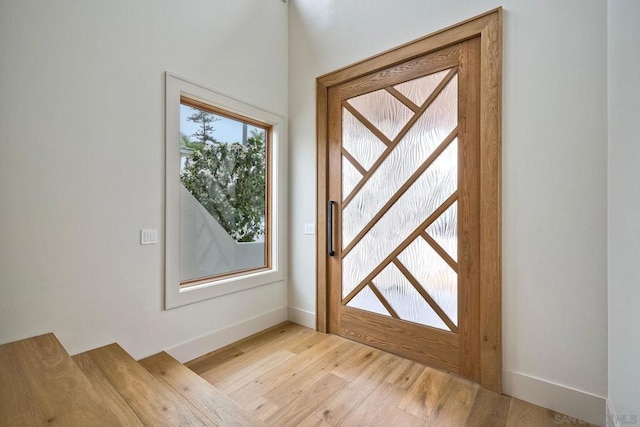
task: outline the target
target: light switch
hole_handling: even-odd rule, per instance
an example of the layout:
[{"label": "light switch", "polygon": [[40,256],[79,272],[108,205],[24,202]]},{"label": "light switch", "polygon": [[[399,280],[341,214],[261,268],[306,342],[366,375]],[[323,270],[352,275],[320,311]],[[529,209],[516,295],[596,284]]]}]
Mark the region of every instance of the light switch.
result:
[{"label": "light switch", "polygon": [[304,234],[309,235],[315,235],[315,224],[311,223],[305,223],[304,226]]},{"label": "light switch", "polygon": [[140,244],[143,245],[147,245],[156,244],[157,242],[157,230],[155,229],[141,229],[140,232]]}]

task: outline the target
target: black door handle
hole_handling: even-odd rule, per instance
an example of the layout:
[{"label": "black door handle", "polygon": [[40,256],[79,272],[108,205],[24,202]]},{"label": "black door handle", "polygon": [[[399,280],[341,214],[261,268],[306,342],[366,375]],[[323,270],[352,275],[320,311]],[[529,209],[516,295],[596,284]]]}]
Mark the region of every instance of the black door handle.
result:
[{"label": "black door handle", "polygon": [[333,218],[334,214],[333,209],[335,202],[330,200],[327,204],[327,238],[328,256],[334,256],[335,252],[333,246]]}]

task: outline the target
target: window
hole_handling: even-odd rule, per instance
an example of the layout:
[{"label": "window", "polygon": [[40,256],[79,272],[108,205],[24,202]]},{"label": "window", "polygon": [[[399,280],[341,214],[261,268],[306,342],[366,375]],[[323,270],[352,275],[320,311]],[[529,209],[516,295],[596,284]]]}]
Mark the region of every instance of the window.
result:
[{"label": "window", "polygon": [[166,224],[165,271],[166,309],[278,281],[284,279],[283,190],[284,118],[172,75],[166,74]]},{"label": "window", "polygon": [[181,286],[193,286],[213,279],[270,267],[268,209],[267,196],[270,178],[269,162],[271,126],[229,113],[182,95],[180,109],[180,176],[179,203],[180,207],[179,276]]}]

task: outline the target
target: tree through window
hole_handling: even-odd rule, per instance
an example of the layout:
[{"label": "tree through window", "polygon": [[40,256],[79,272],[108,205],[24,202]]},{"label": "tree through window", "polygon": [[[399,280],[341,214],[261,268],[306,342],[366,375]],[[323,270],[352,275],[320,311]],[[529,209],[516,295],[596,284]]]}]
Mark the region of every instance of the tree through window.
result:
[{"label": "tree through window", "polygon": [[180,182],[189,195],[181,193],[181,231],[186,229],[185,238],[181,238],[181,281],[190,281],[243,271],[268,267],[268,253],[266,249],[268,238],[268,208],[267,204],[269,127],[237,115],[218,110],[194,100],[182,98],[180,109]]}]

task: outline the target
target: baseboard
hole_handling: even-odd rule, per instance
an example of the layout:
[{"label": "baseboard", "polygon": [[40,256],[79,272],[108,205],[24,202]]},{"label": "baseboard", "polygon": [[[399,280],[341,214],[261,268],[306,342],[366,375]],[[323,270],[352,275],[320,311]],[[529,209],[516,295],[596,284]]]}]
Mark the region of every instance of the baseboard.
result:
[{"label": "baseboard", "polygon": [[294,307],[288,307],[288,320],[298,324],[316,330],[316,317],[315,313]]},{"label": "baseboard", "polygon": [[[602,397],[520,373],[504,370],[503,375],[503,392],[507,395],[554,410],[563,414],[601,426],[605,426],[607,407],[607,399]],[[562,425],[562,420],[558,420]]]},{"label": "baseboard", "polygon": [[287,307],[283,307],[278,309],[246,320],[215,331],[206,335],[170,348],[165,351],[180,362],[184,363],[210,352],[240,340],[244,338],[287,320]]},{"label": "baseboard", "polygon": [[619,427],[619,425],[617,422],[616,415],[610,400],[608,399],[607,398],[606,411],[606,427]]}]

